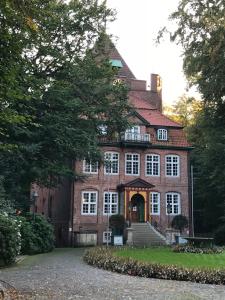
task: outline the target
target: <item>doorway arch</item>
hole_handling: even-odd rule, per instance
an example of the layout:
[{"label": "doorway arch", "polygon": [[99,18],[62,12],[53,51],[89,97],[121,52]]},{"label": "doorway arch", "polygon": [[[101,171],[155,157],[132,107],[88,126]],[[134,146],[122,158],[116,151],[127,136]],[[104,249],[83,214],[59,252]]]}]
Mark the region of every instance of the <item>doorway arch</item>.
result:
[{"label": "doorway arch", "polygon": [[144,197],[140,194],[137,193],[133,195],[130,202],[130,221],[133,222],[144,222],[145,220],[144,215],[145,217],[145,201]]}]

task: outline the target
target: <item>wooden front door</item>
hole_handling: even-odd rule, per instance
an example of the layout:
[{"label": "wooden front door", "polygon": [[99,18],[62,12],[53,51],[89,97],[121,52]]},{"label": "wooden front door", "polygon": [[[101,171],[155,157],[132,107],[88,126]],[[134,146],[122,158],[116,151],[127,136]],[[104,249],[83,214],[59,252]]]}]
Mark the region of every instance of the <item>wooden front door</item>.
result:
[{"label": "wooden front door", "polygon": [[139,194],[135,194],[131,199],[130,212],[131,222],[144,222],[144,200],[143,196]]}]

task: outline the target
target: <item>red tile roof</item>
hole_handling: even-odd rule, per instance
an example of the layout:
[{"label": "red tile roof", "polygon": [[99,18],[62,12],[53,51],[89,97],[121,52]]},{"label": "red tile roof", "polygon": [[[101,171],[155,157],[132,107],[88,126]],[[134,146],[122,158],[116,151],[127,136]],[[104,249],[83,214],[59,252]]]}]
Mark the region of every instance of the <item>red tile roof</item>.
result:
[{"label": "red tile roof", "polygon": [[155,110],[137,109],[136,111],[147,121],[151,124],[150,125],[162,126],[177,127],[181,128],[183,127],[179,124],[173,121],[161,113],[157,110]]}]

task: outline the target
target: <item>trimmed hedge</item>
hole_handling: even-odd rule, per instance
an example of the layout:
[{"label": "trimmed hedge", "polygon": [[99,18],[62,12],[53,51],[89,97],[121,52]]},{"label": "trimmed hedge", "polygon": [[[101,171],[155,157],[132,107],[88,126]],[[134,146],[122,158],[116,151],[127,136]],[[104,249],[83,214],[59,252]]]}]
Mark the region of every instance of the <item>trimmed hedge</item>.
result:
[{"label": "trimmed hedge", "polygon": [[205,254],[218,254],[222,253],[224,249],[222,248],[215,247],[207,248],[203,248],[195,247],[188,245],[177,245],[172,248],[173,253],[174,252],[181,253],[188,253]]},{"label": "trimmed hedge", "polygon": [[85,251],[83,258],[85,262],[91,265],[107,270],[124,274],[149,278],[165,279],[169,280],[190,281],[199,283],[212,284],[225,284],[225,270],[194,269],[186,268],[170,265],[165,265],[142,262],[128,258],[118,257],[112,254],[117,249],[113,248],[99,247],[94,247],[96,248],[89,249]]}]

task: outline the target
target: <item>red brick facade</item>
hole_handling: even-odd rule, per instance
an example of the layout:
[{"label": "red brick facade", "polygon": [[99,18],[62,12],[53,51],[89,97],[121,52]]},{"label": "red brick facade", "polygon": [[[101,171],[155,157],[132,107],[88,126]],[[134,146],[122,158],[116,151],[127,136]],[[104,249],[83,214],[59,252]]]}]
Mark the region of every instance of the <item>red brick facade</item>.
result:
[{"label": "red brick facade", "polygon": [[[66,206],[72,208],[67,217],[69,234],[72,232],[75,245],[80,234],[94,234],[98,244],[103,243],[103,232],[107,231],[109,214],[105,212],[106,206],[104,199],[110,198],[112,211],[124,215],[128,223],[133,222],[149,222],[164,234],[174,215],[179,214],[185,215],[189,218],[190,209],[189,204],[189,168],[188,157],[190,146],[187,142],[182,127],[166,117],[161,112],[162,105],[161,92],[161,79],[156,73],[151,76],[151,90],[146,90],[146,82],[142,80],[137,80],[114,46],[112,44],[111,59],[120,60],[123,66],[118,72],[118,78],[126,82],[130,88],[129,100],[137,110],[132,119],[138,133],[129,133],[121,139],[117,138],[110,140],[105,135],[99,140],[102,153],[109,152],[117,153],[118,160],[115,164],[119,167],[117,174],[110,174],[104,171],[104,164],[99,165],[94,174],[84,173],[84,162],[78,161],[74,163],[74,167],[77,172],[87,175],[85,180],[77,181],[70,186],[71,199],[67,194]],[[147,169],[150,175],[146,174],[147,155],[155,155],[156,163],[148,163],[148,168],[155,166],[155,171]],[[133,175],[126,175],[126,169],[129,174],[131,168],[138,168],[140,173]],[[158,129],[168,135],[160,139],[158,135]],[[136,161],[126,161],[126,154],[138,154],[127,157]],[[39,201],[38,211],[43,210]],[[153,171],[158,174],[151,174]],[[153,158],[148,156],[148,160]],[[168,208],[168,203],[172,204]],[[166,156],[168,160],[166,165]]]}]

